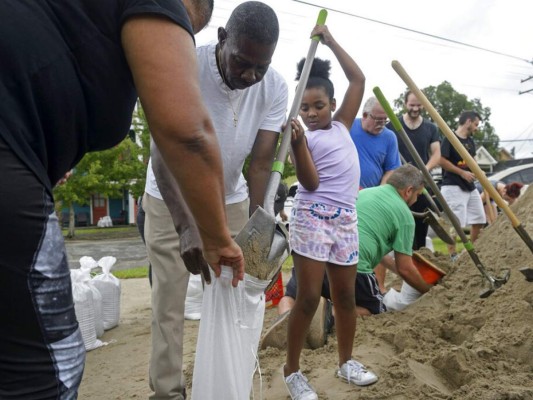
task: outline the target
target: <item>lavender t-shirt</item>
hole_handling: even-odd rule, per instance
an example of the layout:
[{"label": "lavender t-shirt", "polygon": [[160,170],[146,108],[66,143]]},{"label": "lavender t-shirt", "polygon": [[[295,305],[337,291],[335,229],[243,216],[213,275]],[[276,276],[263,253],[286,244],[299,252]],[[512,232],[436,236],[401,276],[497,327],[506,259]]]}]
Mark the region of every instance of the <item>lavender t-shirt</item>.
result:
[{"label": "lavender t-shirt", "polygon": [[320,181],[317,189],[313,191],[306,190],[302,185],[298,185],[296,200],[302,200],[313,201],[344,208],[354,209],[356,200],[358,196],[360,176],[360,169],[358,153],[347,128],[341,123],[337,121],[332,121],[332,127],[327,130],[306,131],[307,143],[316,167]]}]

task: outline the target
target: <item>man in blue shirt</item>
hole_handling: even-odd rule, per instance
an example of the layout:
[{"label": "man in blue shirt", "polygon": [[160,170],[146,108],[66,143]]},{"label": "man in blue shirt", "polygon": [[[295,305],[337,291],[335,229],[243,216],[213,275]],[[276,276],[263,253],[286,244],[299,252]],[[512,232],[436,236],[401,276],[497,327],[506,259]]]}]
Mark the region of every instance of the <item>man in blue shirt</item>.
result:
[{"label": "man in blue shirt", "polygon": [[358,151],[360,163],[361,173],[360,186],[363,188],[378,186],[385,183],[392,172],[401,165],[396,134],[384,126],[388,121],[387,117],[382,107],[376,98],[372,96],[366,102],[363,108],[363,113],[362,118],[355,119],[350,131],[351,137],[355,144]]}]

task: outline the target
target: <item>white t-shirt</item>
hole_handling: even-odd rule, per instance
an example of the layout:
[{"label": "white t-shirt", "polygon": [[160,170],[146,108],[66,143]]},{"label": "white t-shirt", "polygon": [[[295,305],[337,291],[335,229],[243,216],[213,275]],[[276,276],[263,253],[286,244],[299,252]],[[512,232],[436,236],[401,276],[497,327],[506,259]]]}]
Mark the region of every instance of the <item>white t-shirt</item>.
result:
[{"label": "white t-shirt", "polygon": [[[233,204],[245,200],[248,196],[248,188],[242,172],[244,161],[251,151],[259,129],[280,132],[285,119],[288,100],[288,91],[286,82],[280,74],[272,68],[269,68],[262,81],[244,90],[230,90],[223,81],[216,63],[215,53],[216,43],[197,47],[200,82],[202,97],[214,125],[222,155],[225,186],[226,204]],[[152,169],[151,162],[148,163],[145,191],[152,196],[162,199]],[[237,128],[234,125],[233,108],[238,116]]]}]

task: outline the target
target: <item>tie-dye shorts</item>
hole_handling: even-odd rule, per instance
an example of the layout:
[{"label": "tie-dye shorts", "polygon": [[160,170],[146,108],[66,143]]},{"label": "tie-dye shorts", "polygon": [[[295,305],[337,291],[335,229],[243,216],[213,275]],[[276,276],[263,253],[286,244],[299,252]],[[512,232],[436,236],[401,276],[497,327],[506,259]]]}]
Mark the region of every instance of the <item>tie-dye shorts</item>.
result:
[{"label": "tie-dye shorts", "polygon": [[290,227],[289,238],[291,250],[298,254],[314,260],[333,263],[339,265],[353,265],[358,263],[359,249],[356,209],[348,209],[316,202],[301,200],[294,204],[290,221]]}]

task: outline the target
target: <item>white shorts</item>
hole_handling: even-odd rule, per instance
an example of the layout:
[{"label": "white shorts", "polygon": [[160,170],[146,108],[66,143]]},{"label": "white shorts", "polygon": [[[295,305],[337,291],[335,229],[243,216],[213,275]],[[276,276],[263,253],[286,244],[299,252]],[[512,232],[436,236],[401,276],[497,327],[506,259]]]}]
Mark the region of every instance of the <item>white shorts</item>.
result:
[{"label": "white shorts", "polygon": [[464,191],[458,186],[451,186],[447,185],[441,187],[441,193],[450,208],[459,220],[462,228],[472,225],[481,224],[486,224],[486,218],[480,194],[476,189],[470,192]]}]

